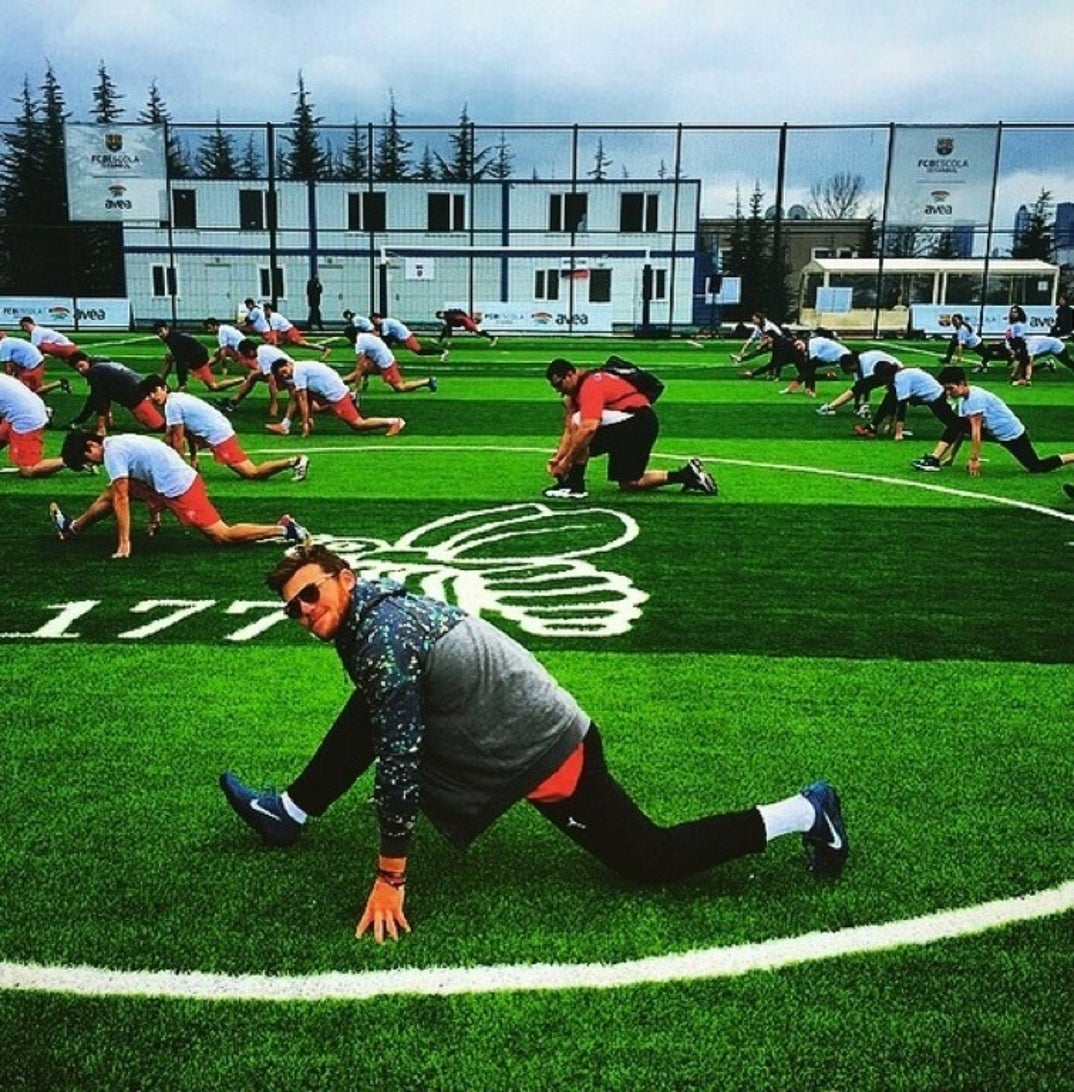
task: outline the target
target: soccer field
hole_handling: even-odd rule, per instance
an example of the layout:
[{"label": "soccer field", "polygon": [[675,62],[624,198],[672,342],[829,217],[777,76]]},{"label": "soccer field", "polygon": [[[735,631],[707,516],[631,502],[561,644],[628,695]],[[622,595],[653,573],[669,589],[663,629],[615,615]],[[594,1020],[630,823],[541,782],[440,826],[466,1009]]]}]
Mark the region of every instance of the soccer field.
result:
[{"label": "soccer field", "polygon": [[[933,447],[940,427],[926,410],[910,409],[911,440],[857,440],[850,412],[820,418],[814,402],[738,376],[731,342],[500,339],[496,347],[457,336],[436,393],[395,394],[375,381],[362,399],[363,414],[407,417],[400,437],[359,436],[323,416],[307,441],[265,433],[266,392],[259,386],[233,419],[253,458],[308,452],[309,480],[248,482],[203,459],[209,493],[227,521],[270,521],[287,511],[366,571],[391,575],[479,612],[532,648],[601,727],[611,771],[661,823],[778,799],[823,776],[840,788],[853,852],[838,882],[809,876],[796,837],[680,885],[646,889],[609,875],[524,805],[514,808],[462,856],[422,821],[411,858],[406,910],[414,932],[384,947],[353,936],[375,863],[376,829],[367,776],[290,850],[269,850],[227,808],[216,780],[229,767],[254,784],[288,784],[349,694],[337,657],[284,620],[262,579],[283,548],[273,543],[222,551],[170,520],[150,539],[137,512],[131,559],[115,562],[113,523],[61,544],[46,517],[50,499],[77,513],[107,479],[67,473],[36,482],[0,475],[0,538],[6,576],[0,626],[6,668],[0,857],[0,1088],[97,1089],[1074,1089],[1070,991],[1074,976],[1074,713],[1074,505],[1061,492],[1074,469],[1033,477],[993,444],[979,479],[956,469],[920,475],[909,462]],[[670,469],[696,454],[718,479],[720,494],[620,495],[594,461],[585,502],[544,500],[545,464],[561,425],[561,408],[542,376],[554,355],[592,366],[614,352],[653,370],[666,382],[654,466]],[[981,382],[1009,401],[1043,454],[1074,449],[1074,374],[1062,369],[1012,389],[996,366]],[[128,334],[83,339],[146,373],[161,361],[156,337]],[[937,368],[937,341],[884,345],[909,365]],[[50,398],[59,424],[78,411],[83,383]],[[426,375],[426,361],[401,353],[406,378]],[[59,452],[59,430],[47,433],[47,456]],[[822,399],[847,384],[822,379]]]}]

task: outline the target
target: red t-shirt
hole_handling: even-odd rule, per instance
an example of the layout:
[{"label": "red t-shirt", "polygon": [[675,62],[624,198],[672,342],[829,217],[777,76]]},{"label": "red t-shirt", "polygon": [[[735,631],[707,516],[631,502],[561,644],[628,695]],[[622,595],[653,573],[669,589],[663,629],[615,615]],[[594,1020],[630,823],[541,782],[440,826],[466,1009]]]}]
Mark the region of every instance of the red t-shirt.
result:
[{"label": "red t-shirt", "polygon": [[622,378],[608,372],[595,371],[586,373],[575,392],[573,401],[575,409],[579,411],[582,420],[599,419],[603,410],[607,409],[627,412],[636,410],[649,406],[649,401],[633,385]]}]

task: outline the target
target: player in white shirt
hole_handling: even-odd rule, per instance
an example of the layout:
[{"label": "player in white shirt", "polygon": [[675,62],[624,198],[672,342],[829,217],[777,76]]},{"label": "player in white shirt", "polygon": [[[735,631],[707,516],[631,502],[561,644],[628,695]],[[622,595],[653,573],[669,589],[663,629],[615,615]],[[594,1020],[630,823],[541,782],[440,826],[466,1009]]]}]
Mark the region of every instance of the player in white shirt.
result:
[{"label": "player in white shirt", "polygon": [[65,377],[50,383],[44,382],[44,356],[39,349],[29,341],[15,337],[8,337],[0,330],[0,362],[5,373],[17,379],[30,390],[41,396],[57,389],[70,394],[71,388],[69,380]]},{"label": "player in white shirt", "polygon": [[968,385],[964,368],[949,366],[941,370],[938,378],[947,396],[956,400],[955,421],[946,431],[933,452],[913,462],[916,469],[928,472],[938,471],[945,454],[968,431],[970,439],[970,453],[967,470],[973,477],[980,474],[980,450],[985,437],[993,439],[1010,452],[1015,459],[1031,473],[1048,473],[1074,462],[1074,453],[1060,454],[1042,457],[1037,454],[1024,425],[1002,399],[986,389]]},{"label": "player in white shirt", "polygon": [[289,346],[300,347],[308,347],[321,353],[321,360],[327,359],[331,351],[329,346],[325,343],[308,341],[297,327],[289,319],[266,302],[262,305],[264,314],[270,328],[265,340],[269,343],[275,345],[285,344]]},{"label": "player in white shirt", "polygon": [[1006,348],[1004,344],[987,345],[961,313],[953,313],[950,319],[954,332],[949,340],[943,363],[948,364],[954,359],[961,365],[964,361],[964,353],[970,350],[981,358],[981,362],[974,367],[973,371],[977,373],[986,373],[990,360],[1006,357]]},{"label": "player in white shirt", "polygon": [[234,394],[219,403],[221,409],[230,415],[247,396],[258,382],[266,382],[269,390],[268,416],[275,417],[278,413],[278,387],[272,371],[272,364],[279,359],[291,360],[284,351],[275,345],[266,343],[260,345],[245,337],[237,346],[240,360],[248,370],[246,378]]},{"label": "player in white shirt", "polygon": [[804,355],[797,364],[798,373],[787,388],[781,390],[779,394],[790,394],[802,389],[810,397],[816,398],[816,374],[820,363],[842,366],[844,360],[850,358],[850,349],[832,338],[813,334],[807,341]]},{"label": "player in white shirt", "polygon": [[29,338],[32,345],[46,355],[51,355],[66,361],[71,355],[79,350],[79,346],[65,335],[53,329],[38,325],[32,317],[24,316],[19,321],[19,326]]},{"label": "player in white shirt", "polygon": [[957,424],[957,417],[945,397],[944,389],[935,377],[919,368],[899,367],[892,363],[881,361],[874,368],[874,374],[888,389],[871,425],[856,425],[854,430],[857,435],[866,438],[876,438],[882,429],[884,420],[891,415],[894,419],[893,439],[900,441],[910,433],[904,428],[908,405],[925,405],[947,430]]},{"label": "player in white shirt", "polygon": [[375,334],[357,334],[354,346],[356,357],[355,369],[344,379],[347,383],[361,381],[363,386],[366,379],[373,374],[379,374],[381,379],[399,393],[407,393],[424,388],[432,392],[437,391],[437,381],[435,376],[429,376],[422,380],[404,381],[398,364],[387,343]]},{"label": "player in white shirt", "polygon": [[312,429],[312,413],[316,407],[326,408],[355,431],[360,432],[384,429],[389,437],[396,435],[406,426],[402,417],[378,418],[362,418],[342,377],[328,365],[320,362],[283,360],[275,362],[272,367],[277,383],[291,392],[288,409],[282,422],[266,425],[268,430],[281,435],[289,435],[292,420],[296,417],[301,421],[301,434],[307,437]]},{"label": "player in white shirt", "polygon": [[219,546],[281,538],[299,545],[309,539],[308,531],[286,514],[275,524],[225,523],[209,499],[202,479],[172,447],[157,438],[126,433],[107,437],[96,433],[77,430],[68,433],[62,448],[62,460],[71,470],[80,470],[89,465],[103,465],[111,483],[80,516],[69,520],[54,501],[49,507],[50,518],[61,540],[68,541],[95,523],[114,514],[117,526],[117,543],[113,558],[128,558],[131,553],[130,501],[137,500],[147,504],[150,516],[148,533],[153,536],[160,528],[160,513],[167,507],[184,526],[194,527]]},{"label": "player in white shirt", "polygon": [[209,447],[215,461],[245,479],[261,480],[290,469],[293,481],[302,481],[308,476],[309,458],[302,454],[255,464],[244,451],[228,418],[213,406],[201,399],[183,392],[170,392],[163,378],[155,377],[147,381],[149,397],[164,413],[166,428],[166,441],[182,456],[187,449],[191,468],[198,470],[198,447]]},{"label": "player in white shirt", "polygon": [[437,355],[442,361],[447,359],[448,351],[430,346],[423,347],[418,339],[406,325],[399,320],[391,317],[387,317],[374,312],[370,317],[377,333],[390,348],[398,343],[417,355],[424,356]]},{"label": "player in white shirt", "polygon": [[872,391],[883,384],[883,379],[875,377],[875,370],[878,363],[887,362],[901,368],[902,364],[897,358],[881,350],[869,350],[862,352],[851,351],[841,362],[842,371],[855,376],[852,386],[835,398],[819,407],[816,412],[822,416],[833,416],[839,407],[854,399],[856,415],[864,419],[869,418],[869,400]]},{"label": "player in white shirt", "polygon": [[264,309],[264,305],[258,305],[254,299],[248,297],[243,301],[246,312],[243,322],[244,329],[246,334],[254,333],[266,340],[270,340],[271,332],[271,327]]},{"label": "player in white shirt", "polygon": [[[1053,357],[1074,371],[1074,363],[1069,354],[1069,348],[1066,343],[1057,337],[1046,335],[1029,335],[1024,338],[1027,363],[1021,368],[1016,362],[1013,372],[1012,385],[1026,386],[1031,385],[1034,366],[1039,359]],[[1052,370],[1054,370],[1054,362],[1049,362]]]},{"label": "player in white shirt", "polygon": [[235,326],[221,322],[214,317],[206,318],[204,325],[208,332],[216,337],[218,346],[211,357],[210,366],[214,364],[220,364],[222,373],[227,374],[227,361],[232,360],[249,368],[249,362],[242,359],[238,348],[240,343],[245,339],[245,335]]},{"label": "player in white shirt", "polygon": [[8,446],[8,457],[20,477],[29,478],[45,477],[64,468],[62,458],[44,459],[44,432],[50,419],[48,409],[40,397],[14,377],[0,372],[0,449]]},{"label": "player in white shirt", "polygon": [[[783,335],[780,327],[765,316],[763,312],[757,311],[751,315],[752,325],[750,332],[740,351],[736,354],[732,354],[731,359],[737,364],[762,354],[770,348],[772,336]],[[742,372],[742,377],[754,378],[760,372],[752,371]]]},{"label": "player in white shirt", "polygon": [[1008,314],[1008,326],[1005,332],[1005,346],[1011,362],[1011,380],[1023,379],[1027,371],[1031,371],[1031,365],[1026,346],[1026,340],[1029,330],[1028,316],[1020,305],[1011,305]]}]

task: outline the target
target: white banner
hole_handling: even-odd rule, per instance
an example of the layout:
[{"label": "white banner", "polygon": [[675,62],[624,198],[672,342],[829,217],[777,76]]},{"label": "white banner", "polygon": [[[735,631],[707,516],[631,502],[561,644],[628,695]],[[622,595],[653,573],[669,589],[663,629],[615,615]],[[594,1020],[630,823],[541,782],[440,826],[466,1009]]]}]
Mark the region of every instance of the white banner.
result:
[{"label": "white banner", "polygon": [[989,222],[998,135],[997,127],[934,127],[896,126],[893,140],[887,218],[888,224],[951,228],[962,225],[983,225]]},{"label": "white banner", "polygon": [[590,304],[579,304],[573,312],[560,311],[558,300],[546,303],[519,304],[498,302],[489,303],[475,302],[474,318],[490,333],[509,332],[539,332],[612,333],[613,307],[612,303]]},{"label": "white banner", "polygon": [[[921,305],[915,304],[911,306],[910,326],[915,330],[920,330],[927,334],[954,334],[954,329],[951,323],[951,314],[959,313],[983,336],[1003,335],[1009,324],[1008,317],[1009,307],[1005,305],[985,305],[983,319],[980,328],[981,310],[979,305]],[[1026,310],[1030,334],[1047,334],[1055,320],[1055,308],[1048,306],[1026,306]]]},{"label": "white banner", "polygon": [[130,325],[131,308],[129,299],[124,298],[56,297],[0,297],[0,328],[15,328],[22,317],[30,317],[37,323],[49,327],[72,328],[76,330],[97,329],[127,329]]},{"label": "white banner", "polygon": [[68,123],[65,127],[65,148],[70,219],[95,221],[162,220],[166,182],[164,127],[160,125],[112,125]]}]

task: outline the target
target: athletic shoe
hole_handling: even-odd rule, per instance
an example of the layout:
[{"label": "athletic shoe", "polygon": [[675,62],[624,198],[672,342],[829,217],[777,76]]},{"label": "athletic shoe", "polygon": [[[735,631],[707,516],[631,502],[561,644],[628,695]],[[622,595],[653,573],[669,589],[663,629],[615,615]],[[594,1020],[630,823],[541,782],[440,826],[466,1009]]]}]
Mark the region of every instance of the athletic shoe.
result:
[{"label": "athletic shoe", "polygon": [[972,374],[982,374],[987,372],[987,365],[979,364],[972,368]]},{"label": "athletic shoe", "polygon": [[830,784],[823,780],[816,782],[802,790],[802,795],[813,805],[816,815],[815,824],[803,836],[803,844],[805,848],[810,871],[818,875],[836,877],[840,875],[845,865],[849,847],[838,794]]},{"label": "athletic shoe", "polygon": [[490,348],[494,348],[498,342],[498,336],[493,336],[490,341]]},{"label": "athletic shoe", "polygon": [[832,416],[836,415],[836,410],[831,408],[826,402],[816,410],[817,415],[824,416]]},{"label": "athletic shoe", "polygon": [[913,461],[911,465],[917,470],[925,472],[940,472],[941,466],[938,458],[929,454]]},{"label": "athletic shoe", "polygon": [[799,388],[791,387],[789,386],[777,392],[781,395],[792,394],[797,393]]},{"label": "athletic shoe", "polygon": [[288,436],[290,432],[290,425],[283,422],[279,422],[277,423],[268,423],[265,425],[265,429],[278,435]]},{"label": "athletic shoe", "polygon": [[217,403],[218,407],[224,413],[229,415],[235,412],[237,405],[231,398],[225,398],[220,399]]},{"label": "athletic shoe", "polygon": [[901,435],[902,435],[903,439],[911,438],[914,436],[914,432],[909,429],[904,429]]},{"label": "athletic shoe", "polygon": [[49,405],[45,405],[46,420],[46,427],[51,427],[52,422],[54,413],[53,407]]},{"label": "athletic shoe", "polygon": [[437,380],[435,376],[429,376],[428,383],[428,388],[430,392],[436,392],[438,388],[438,384]]},{"label": "athletic shoe", "polygon": [[298,482],[307,479],[310,459],[305,455],[298,455],[293,466],[292,481]]},{"label": "athletic shoe", "polygon": [[584,499],[588,496],[588,492],[584,489],[578,489],[565,485],[556,485],[543,490],[542,495],[548,498],[557,499]]},{"label": "athletic shoe", "polygon": [[258,793],[243,784],[231,772],[225,772],[219,779],[220,786],[228,802],[239,817],[259,835],[266,844],[282,847],[294,844],[302,833],[303,825],[295,820],[286,812],[279,793]]},{"label": "athletic shoe", "polygon": [[59,378],[59,389],[65,394],[70,394],[72,389],[69,378],[64,377]]},{"label": "athletic shoe", "polygon": [[71,522],[64,514],[56,502],[50,502],[48,506],[48,511],[50,519],[61,541],[66,541],[74,536],[74,532],[71,526]]},{"label": "athletic shoe", "polygon": [[854,425],[854,434],[860,438],[877,439],[877,433],[873,425],[859,425]]},{"label": "athletic shoe", "polygon": [[682,487],[682,492],[698,492],[714,496],[718,491],[717,485],[712,477],[704,468],[700,460],[692,457],[683,469],[689,475]]},{"label": "athletic shoe", "polygon": [[289,515],[285,514],[278,519],[278,524],[282,530],[285,538],[290,542],[296,545],[303,545],[311,541],[311,536],[307,529],[296,521]]},{"label": "athletic shoe", "polygon": [[854,411],[856,416],[864,420],[869,421],[871,418],[871,411],[868,404],[863,404]]},{"label": "athletic shoe", "polygon": [[439,359],[441,363],[446,362],[449,356],[449,350],[445,349],[440,352]]},{"label": "athletic shoe", "polygon": [[1069,499],[1074,500],[1074,485],[1065,482],[1062,486],[1063,491]]},{"label": "athletic shoe", "polygon": [[392,422],[386,431],[385,435],[390,437],[397,435],[406,427],[406,420],[401,417],[391,418]]}]

